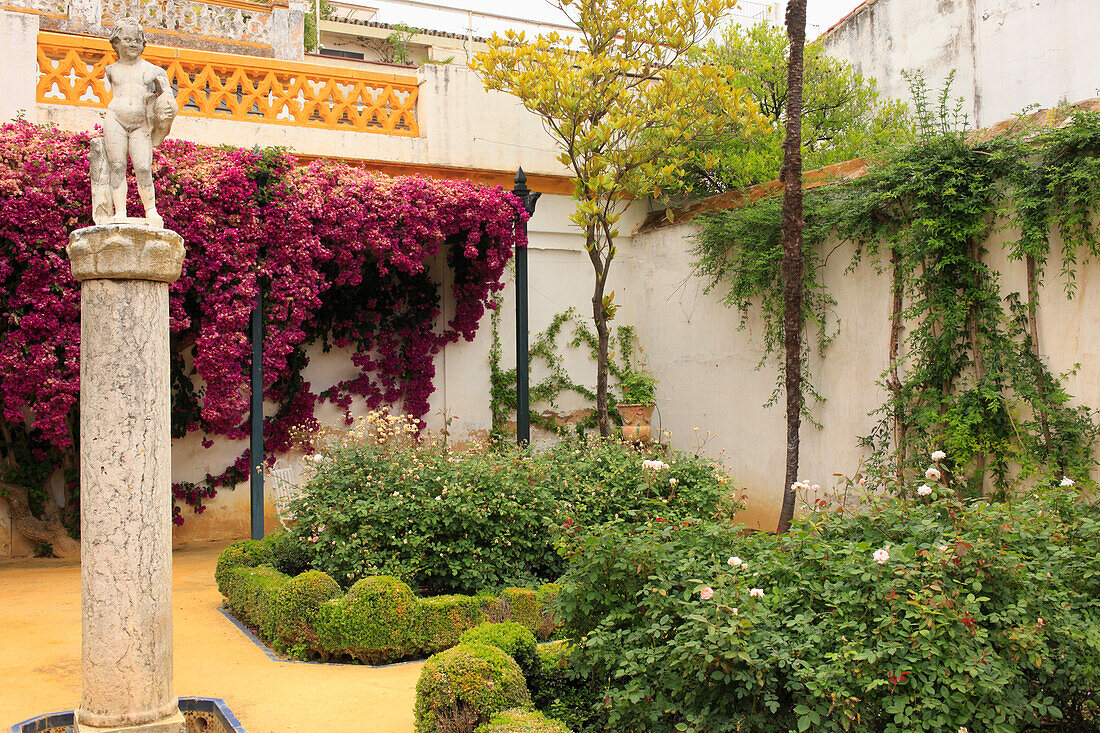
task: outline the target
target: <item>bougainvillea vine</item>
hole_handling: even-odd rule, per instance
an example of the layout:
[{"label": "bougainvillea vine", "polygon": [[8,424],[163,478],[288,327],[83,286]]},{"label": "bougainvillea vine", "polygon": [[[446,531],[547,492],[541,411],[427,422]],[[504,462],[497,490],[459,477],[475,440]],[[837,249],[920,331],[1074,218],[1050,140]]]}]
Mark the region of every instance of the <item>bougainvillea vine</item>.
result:
[{"label": "bougainvillea vine", "polygon": [[[315,424],[314,407],[327,400],[348,410],[357,396],[371,409],[388,403],[419,419],[426,413],[433,388],[434,356],[445,343],[472,339],[516,245],[523,246],[514,223],[528,216],[519,201],[502,188],[418,177],[392,178],[343,164],[318,162],[301,168],[282,150],[207,148],[171,139],[154,153],[157,198],[166,226],[182,234],[187,248],[182,277],[170,287],[174,437],[200,430],[208,447],[212,436],[243,439],[248,431],[249,322],[258,287],[264,288],[264,398],[277,404],[277,413],[265,419],[265,444],[272,454],[289,448],[291,427]],[[42,501],[44,478],[55,469],[74,466],[79,386],[79,287],[71,275],[65,250],[70,230],[90,224],[87,152],[90,136],[17,122],[0,127],[0,434],[4,479],[24,486]],[[347,348],[358,374],[318,392],[302,377],[307,345]],[[250,459],[246,451],[223,474],[173,486],[175,497],[202,512],[204,499],[246,477]],[[441,294],[427,267],[441,255],[453,272],[454,317],[440,324]],[[128,206],[141,211],[136,195]]]}]

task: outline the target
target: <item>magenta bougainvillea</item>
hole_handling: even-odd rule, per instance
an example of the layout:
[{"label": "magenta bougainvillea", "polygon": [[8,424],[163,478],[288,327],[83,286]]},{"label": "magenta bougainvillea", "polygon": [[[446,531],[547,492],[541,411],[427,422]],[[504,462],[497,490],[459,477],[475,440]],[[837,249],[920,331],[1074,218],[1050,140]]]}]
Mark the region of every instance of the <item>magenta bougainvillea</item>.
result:
[{"label": "magenta bougainvillea", "polygon": [[[472,339],[517,243],[516,221],[527,216],[520,202],[506,190],[464,182],[413,177],[392,178],[333,162],[297,167],[292,157],[276,149],[206,148],[170,139],[154,154],[158,206],[167,226],[183,235],[187,248],[182,277],[170,287],[174,436],[194,431],[236,439],[247,436],[250,356],[249,325],[258,286],[264,289],[264,398],[278,404],[278,414],[265,420],[265,447],[274,453],[289,448],[289,428],[313,423],[315,405],[327,400],[348,409],[357,395],[371,408],[389,403],[418,418],[426,413],[433,388],[434,355],[447,342]],[[0,447],[23,479],[42,477],[63,466],[74,466],[79,386],[79,284],[73,280],[65,250],[70,230],[89,224],[88,136],[18,122],[0,126]],[[348,348],[359,373],[353,378],[318,391],[302,379],[307,344]],[[199,484],[176,484],[175,497],[202,511],[204,497],[245,478],[250,461],[247,452],[224,472]],[[454,318],[440,324],[440,288],[427,271],[431,259],[446,255],[455,303]],[[132,182],[130,211],[141,211]]]}]

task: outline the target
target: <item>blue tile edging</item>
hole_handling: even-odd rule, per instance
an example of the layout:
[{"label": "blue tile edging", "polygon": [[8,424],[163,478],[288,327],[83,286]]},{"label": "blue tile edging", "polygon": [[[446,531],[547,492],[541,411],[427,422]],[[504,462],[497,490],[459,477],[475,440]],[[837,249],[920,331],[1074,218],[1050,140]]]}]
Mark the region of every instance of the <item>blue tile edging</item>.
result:
[{"label": "blue tile edging", "polygon": [[379,669],[414,664],[426,661],[426,658],[379,665],[373,665],[350,663],[341,663],[319,662],[284,658],[275,653],[265,642],[258,637],[238,619],[223,607],[219,607],[219,612],[227,619],[255,645],[260,648],[270,660],[281,663],[314,665],[330,667],[353,667],[373,669]]},{"label": "blue tile edging", "polygon": [[[193,697],[180,697],[179,702],[180,712],[191,711],[213,713],[226,730],[236,733],[248,733],[244,727],[232,712],[223,699],[217,698]],[[75,717],[74,711],[65,711],[38,716],[18,723],[10,727],[10,733],[37,733],[56,727],[73,725]]]}]

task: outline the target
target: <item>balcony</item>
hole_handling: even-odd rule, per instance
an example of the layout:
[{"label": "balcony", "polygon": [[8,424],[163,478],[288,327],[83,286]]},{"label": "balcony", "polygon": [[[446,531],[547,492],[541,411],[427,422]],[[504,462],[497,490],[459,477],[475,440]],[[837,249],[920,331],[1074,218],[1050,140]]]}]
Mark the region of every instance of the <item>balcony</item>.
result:
[{"label": "balcony", "polygon": [[[182,116],[415,137],[420,136],[416,113],[418,81],[413,77],[215,52],[149,45],[142,57],[166,70],[174,89]],[[42,31],[38,36],[36,96],[38,103],[105,108],[111,98],[109,84],[104,79],[104,68],[117,59],[106,39]]]}]

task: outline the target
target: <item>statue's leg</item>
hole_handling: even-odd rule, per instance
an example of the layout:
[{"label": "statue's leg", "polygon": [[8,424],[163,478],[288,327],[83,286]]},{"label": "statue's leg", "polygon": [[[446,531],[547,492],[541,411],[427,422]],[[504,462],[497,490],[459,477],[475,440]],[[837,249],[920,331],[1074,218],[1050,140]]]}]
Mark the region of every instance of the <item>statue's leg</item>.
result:
[{"label": "statue's leg", "polygon": [[89,158],[92,207],[92,215],[94,223],[98,225],[106,223],[113,214],[109,176],[109,168],[106,157],[104,142],[102,138],[93,138],[90,143]]},{"label": "statue's leg", "polygon": [[127,195],[126,174],[127,151],[129,134],[109,111],[104,119],[103,136],[103,141],[109,173],[109,182],[115,218],[123,218],[127,216],[126,199]]},{"label": "statue's leg", "polygon": [[163,220],[156,209],[155,196],[151,169],[152,145],[150,134],[150,128],[143,128],[134,131],[130,135],[129,148],[131,160],[133,164],[139,196],[145,209],[146,218],[152,226],[163,227]]}]

